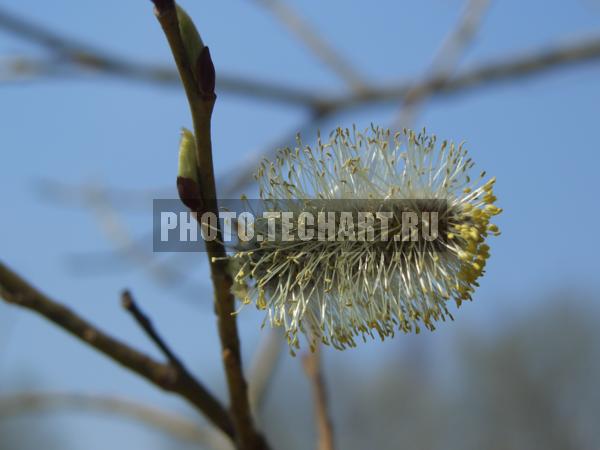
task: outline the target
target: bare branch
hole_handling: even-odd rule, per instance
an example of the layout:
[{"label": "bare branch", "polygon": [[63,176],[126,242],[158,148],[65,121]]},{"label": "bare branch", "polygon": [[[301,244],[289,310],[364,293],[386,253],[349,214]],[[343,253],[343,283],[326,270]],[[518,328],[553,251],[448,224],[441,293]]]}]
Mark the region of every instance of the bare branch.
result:
[{"label": "bare branch", "polygon": [[481,26],[486,13],[491,5],[491,0],[467,0],[464,11],[455,27],[443,42],[432,62],[430,73],[439,76],[450,77],[454,71],[459,61],[473,41],[477,33]]},{"label": "bare branch", "polygon": [[356,107],[370,103],[386,103],[403,101],[411,90],[428,92],[432,96],[454,95],[478,88],[540,74],[556,69],[579,63],[594,61],[600,58],[600,36],[595,36],[572,44],[560,46],[553,49],[535,51],[518,56],[509,57],[493,62],[484,63],[456,75],[445,82],[437,80],[427,80],[415,83],[402,83],[395,85],[381,87],[359,95],[341,96],[324,100],[322,104],[323,112],[334,111]]},{"label": "bare branch", "polygon": [[274,328],[267,331],[260,344],[251,366],[249,378],[249,398],[252,409],[255,415],[258,415],[264,403],[271,382],[281,359],[285,345],[282,331],[278,328]]},{"label": "bare branch", "polygon": [[132,419],[181,441],[216,449],[229,450],[233,449],[231,442],[227,437],[215,429],[201,425],[184,417],[129,400],[111,396],[55,392],[28,392],[0,396],[0,417],[8,417],[35,412],[40,412],[62,410],[71,410],[106,413],[112,416],[117,415]]},{"label": "bare branch", "polygon": [[317,450],[335,450],[334,442],[333,427],[330,415],[325,380],[322,372],[321,363],[321,344],[317,343],[316,348],[303,356],[303,365],[307,376],[312,385],[318,438]]},{"label": "bare branch", "polygon": [[277,18],[325,64],[352,88],[356,92],[360,92],[366,90],[367,84],[363,78],[357,73],[355,68],[324,40],[320,37],[318,32],[305,21],[288,5],[282,0],[254,0],[254,2],[261,5],[267,9]]},{"label": "bare branch", "polygon": [[0,83],[4,84],[31,81],[41,76],[48,77],[61,77],[66,78],[68,75],[64,69],[65,64],[61,61],[55,61],[41,58],[35,59],[22,56],[11,57],[9,56],[3,56],[0,60]]},{"label": "bare branch", "polygon": [[0,261],[0,294],[5,301],[31,310],[41,315],[88,345],[94,348],[126,368],[136,373],[158,387],[166,391],[178,394],[192,404],[227,435],[234,437],[233,428],[229,416],[220,403],[201,383],[171,365],[158,362],[146,355],[105,333],[66,307],[54,301],[36,289]]},{"label": "bare branch", "polygon": [[[180,86],[178,73],[169,66],[156,64],[152,65],[130,62],[129,58],[120,57],[100,49],[79,43],[75,40],[64,37],[39,25],[15,16],[0,8],[0,27],[20,37],[41,45],[54,55],[50,58],[40,59],[21,57],[5,60],[2,68],[0,63],[0,73],[5,72],[2,78],[13,82],[23,78],[30,79],[34,77],[63,75],[76,76],[78,72],[66,70],[69,64],[85,69],[93,73],[104,73],[128,79],[162,85]],[[314,94],[314,90],[305,90],[294,87],[282,85],[272,81],[268,82],[230,75],[221,74],[218,81],[218,90],[242,96],[312,108],[318,107],[319,99]]]}]

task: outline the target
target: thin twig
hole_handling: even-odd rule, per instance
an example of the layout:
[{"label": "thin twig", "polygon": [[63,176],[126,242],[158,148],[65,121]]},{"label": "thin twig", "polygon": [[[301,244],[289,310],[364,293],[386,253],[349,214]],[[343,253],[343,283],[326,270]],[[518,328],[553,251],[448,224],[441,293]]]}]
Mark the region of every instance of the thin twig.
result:
[{"label": "thin twig", "polygon": [[142,232],[137,236],[133,236],[122,219],[118,206],[129,211],[141,203],[147,205],[149,199],[166,197],[166,190],[134,190],[106,188],[98,185],[82,184],[67,184],[57,181],[45,179],[38,182],[38,192],[43,198],[64,206],[74,206],[89,209],[97,216],[96,222],[114,247],[105,250],[85,251],[70,254],[66,256],[66,264],[71,273],[84,276],[109,274],[130,269],[141,268],[161,287],[177,294],[184,300],[207,313],[212,312],[212,301],[198,303],[198,289],[206,287],[206,280],[193,280],[191,271],[185,270],[196,255],[189,253],[152,253],[153,230]]},{"label": "thin twig", "polygon": [[[126,209],[130,212],[144,203],[146,213],[148,202],[155,198],[166,198],[168,190],[153,190],[106,188],[96,184],[68,184],[55,180],[43,179],[36,183],[37,192],[45,199],[62,205],[88,208],[96,217],[96,222],[115,248],[102,251],[92,251],[69,255],[67,264],[74,273],[80,275],[96,275],[120,271],[125,267],[122,260],[134,267],[141,267],[162,288],[173,289],[187,301],[193,300],[195,305],[207,308],[213,305],[209,302],[198,304],[197,299],[198,288],[206,286],[201,282],[195,282],[190,271],[183,270],[188,264],[193,255],[186,253],[163,254],[152,252],[152,243],[153,231],[143,232],[138,236],[133,236],[124,222],[117,208]],[[173,189],[171,187],[169,196],[173,196]]]},{"label": "thin twig", "polygon": [[172,365],[182,372],[190,374],[188,371],[179,359],[165,342],[156,330],[151,321],[137,305],[129,291],[123,291],[121,296],[122,302],[122,306],[131,314],[138,324],[148,336],[152,340],[165,356],[169,362]]},{"label": "thin twig", "polygon": [[[174,0],[154,0],[156,15],[170,46],[188,101],[194,126],[194,135],[196,141],[199,197],[197,200],[201,205],[202,212],[207,211],[218,215],[218,207],[212,155],[211,126],[211,117],[216,97],[213,91],[205,91],[201,89],[214,89],[214,69],[207,46],[202,51],[203,60],[189,61],[187,52],[181,37]],[[240,344],[235,313],[235,299],[231,292],[232,280],[226,269],[226,250],[220,238],[220,230],[217,230],[218,238],[207,242],[206,246],[215,293],[215,308],[222,351],[222,355],[230,401],[230,407],[236,433],[236,443],[241,450],[251,450],[267,449],[268,445],[260,433],[256,430],[250,408],[247,390],[247,386],[242,367]],[[203,64],[202,70],[196,70],[199,64]]]},{"label": "thin twig", "polygon": [[[484,17],[491,4],[491,0],[467,0],[464,11],[456,26],[442,44],[434,58],[428,73],[423,79],[436,80],[440,83],[450,79],[462,57],[472,42],[481,26]],[[416,116],[420,107],[430,93],[419,89],[411,89],[406,94],[403,100],[403,105],[396,123],[395,129],[401,129],[405,127],[410,127]]]},{"label": "thin twig", "polygon": [[456,68],[459,61],[463,56],[465,52],[472,43],[481,27],[486,14],[491,5],[492,0],[467,0],[464,10],[455,27],[443,41],[432,62],[430,71],[430,75],[435,74],[438,76],[443,76],[450,77]]},{"label": "thin twig", "polygon": [[333,426],[330,414],[328,402],[326,385],[321,366],[321,353],[320,351],[321,345],[317,344],[316,348],[312,351],[303,356],[303,365],[308,378],[312,385],[318,438],[317,450],[335,450],[334,440]]},{"label": "thin twig", "polygon": [[96,222],[104,232],[109,239],[125,252],[124,255],[132,262],[139,265],[149,272],[158,283],[163,286],[172,286],[178,283],[185,279],[187,275],[183,272],[172,266],[158,261],[155,254],[141,242],[136,242],[108,199],[104,194],[104,190],[95,187],[90,185],[80,187],[87,204],[96,217]]},{"label": "thin twig", "polygon": [[233,448],[229,439],[215,429],[207,426],[203,426],[182,416],[171,413],[130,400],[112,396],[61,392],[29,392],[25,393],[15,393],[0,396],[0,417],[5,418],[29,413],[62,410],[73,410],[106,413],[113,417],[117,415],[135,420],[151,428],[162,432],[169,436],[181,441],[220,450],[232,450]]},{"label": "thin twig", "polygon": [[136,373],[161,389],[177,394],[192,404],[227,435],[234,437],[234,430],[228,414],[219,401],[198,381],[169,364],[164,364],[156,361],[145,354],[114,338],[80,317],[68,308],[54,301],[39,291],[1,262],[0,263],[0,296],[7,302],[36,312],[90,346],[94,348],[126,368]]},{"label": "thin twig", "polygon": [[261,5],[273,13],[273,15],[277,18],[327,66],[351,87],[356,92],[361,92],[367,89],[367,83],[357,72],[353,65],[342,57],[339,52],[331,47],[308,22],[304,20],[287,4],[280,0],[254,0],[254,2]]},{"label": "thin twig", "polygon": [[34,188],[37,194],[44,200],[63,206],[90,208],[90,201],[98,199],[107,204],[115,211],[127,210],[129,212],[148,212],[148,203],[158,198],[172,198],[176,192],[173,187],[151,188],[133,188],[107,187],[100,183],[91,184],[90,182],[74,183],[67,183],[59,179],[41,178],[34,181]]},{"label": "thin twig", "polygon": [[267,393],[282,356],[285,342],[282,331],[278,328],[274,328],[267,331],[259,346],[251,366],[249,378],[249,397],[251,406],[255,416],[259,415],[265,401]]}]

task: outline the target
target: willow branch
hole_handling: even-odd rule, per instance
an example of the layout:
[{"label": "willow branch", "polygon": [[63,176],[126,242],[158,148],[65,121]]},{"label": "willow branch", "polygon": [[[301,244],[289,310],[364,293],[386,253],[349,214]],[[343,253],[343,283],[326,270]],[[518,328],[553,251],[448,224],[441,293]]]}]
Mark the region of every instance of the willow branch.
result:
[{"label": "willow branch", "polygon": [[318,438],[317,450],[335,450],[334,442],[333,427],[329,409],[325,380],[322,372],[321,361],[320,344],[317,344],[315,350],[303,356],[303,365],[308,378],[312,385]]},{"label": "willow branch", "polygon": [[[172,0],[154,0],[156,14],[169,44],[186,93],[192,117],[197,150],[199,201],[202,212],[211,212],[218,215],[218,206],[212,156],[211,127],[211,117],[216,97],[214,93],[214,69],[207,46],[203,49],[202,60],[190,62],[180,34],[175,4]],[[230,400],[230,407],[236,433],[236,443],[240,449],[267,449],[268,445],[260,433],[256,430],[251,413],[248,397],[246,381],[243,374],[240,345],[235,312],[235,300],[231,292],[232,280],[226,269],[226,251],[220,238],[206,242],[206,247],[215,294],[215,307],[223,360]],[[204,66],[198,70],[198,63]]]},{"label": "willow branch", "polygon": [[258,415],[264,404],[267,393],[282,356],[285,342],[282,331],[274,327],[267,332],[261,342],[251,365],[249,380],[249,396],[252,409],[255,415]]},{"label": "willow branch", "polygon": [[132,371],[156,386],[166,391],[177,394],[185,399],[199,410],[214,424],[226,434],[233,438],[234,432],[229,416],[218,400],[199,381],[170,364],[164,364],[157,361],[109,335],[82,318],[68,308],[56,302],[39,291],[1,262],[0,263],[0,294],[6,302],[34,311],[119,364]]},{"label": "willow branch", "polygon": [[137,421],[153,430],[157,430],[180,441],[209,447],[215,449],[232,450],[231,441],[213,428],[202,426],[184,417],[146,405],[126,399],[110,396],[75,393],[49,392],[29,392],[23,393],[7,394],[0,396],[0,417],[8,417],[35,412],[41,412],[61,410],[70,410],[105,413],[111,416],[120,416]]}]

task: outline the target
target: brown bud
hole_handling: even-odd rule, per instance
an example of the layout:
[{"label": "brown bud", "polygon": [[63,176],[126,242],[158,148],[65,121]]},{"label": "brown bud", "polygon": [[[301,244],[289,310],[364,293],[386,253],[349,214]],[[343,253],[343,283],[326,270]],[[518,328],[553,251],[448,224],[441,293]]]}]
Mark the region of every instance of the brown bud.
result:
[{"label": "brown bud", "polygon": [[200,91],[204,98],[208,100],[216,98],[215,93],[216,78],[215,69],[210,53],[209,48],[205,46],[200,53],[198,58],[196,61],[195,74],[198,81]]},{"label": "brown bud", "polygon": [[180,199],[190,210],[200,212],[203,208],[203,204],[199,187],[197,183],[193,180],[189,178],[181,177],[177,177],[177,187]]}]

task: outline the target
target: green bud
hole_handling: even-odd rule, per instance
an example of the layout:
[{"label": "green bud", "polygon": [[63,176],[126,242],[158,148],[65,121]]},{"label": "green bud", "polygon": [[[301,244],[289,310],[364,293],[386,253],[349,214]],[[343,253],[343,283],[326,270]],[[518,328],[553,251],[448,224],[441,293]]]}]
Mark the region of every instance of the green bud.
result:
[{"label": "green bud", "polygon": [[182,128],[179,152],[178,177],[190,179],[197,183],[198,183],[198,171],[197,164],[196,145],[195,138],[192,132],[186,128]]},{"label": "green bud", "polygon": [[186,12],[178,4],[176,7],[181,38],[186,50],[189,62],[192,66],[195,66],[201,53],[205,46],[192,20]]}]

